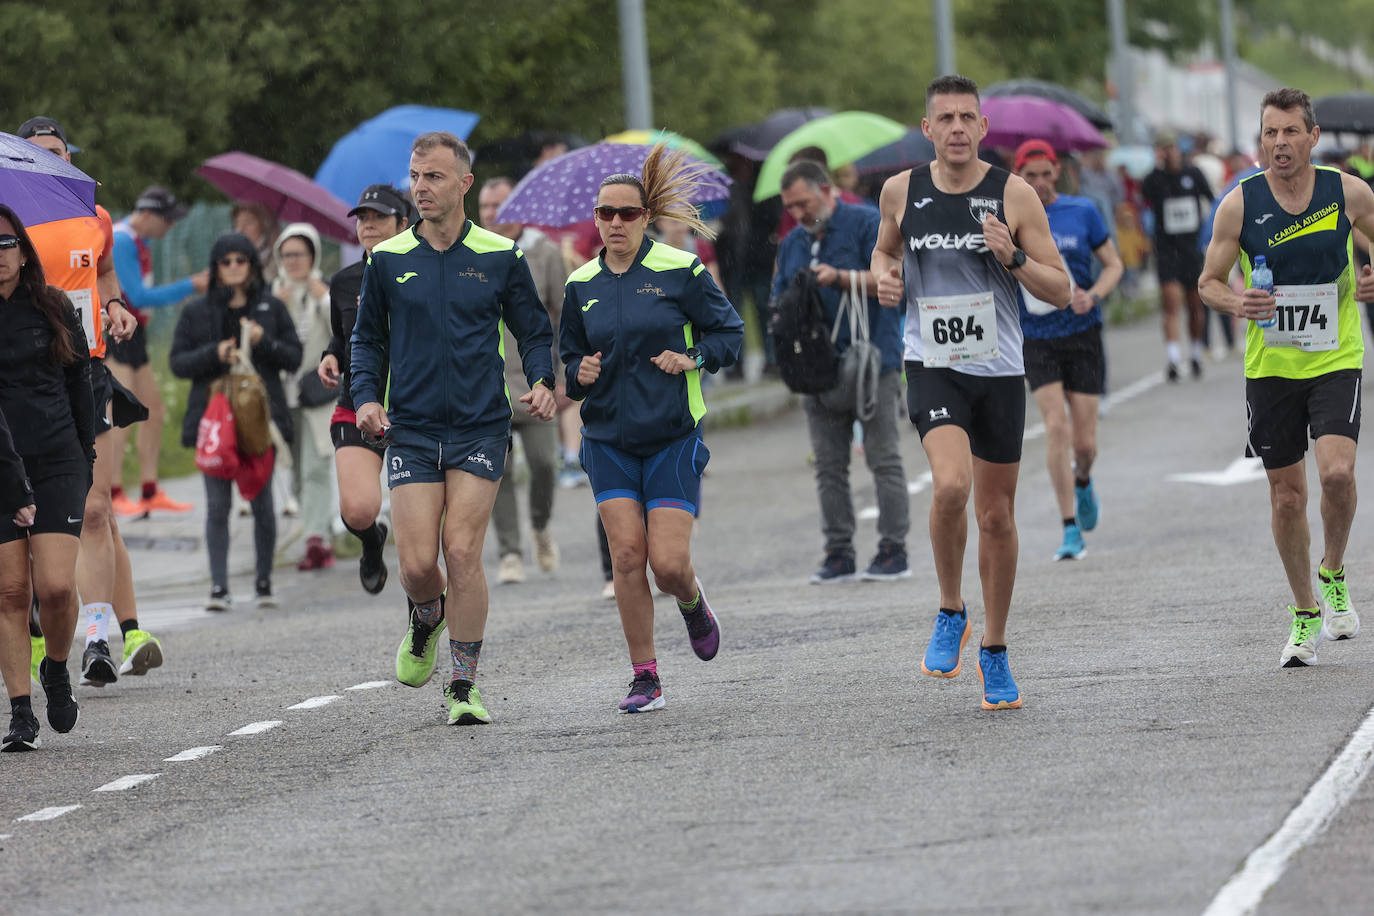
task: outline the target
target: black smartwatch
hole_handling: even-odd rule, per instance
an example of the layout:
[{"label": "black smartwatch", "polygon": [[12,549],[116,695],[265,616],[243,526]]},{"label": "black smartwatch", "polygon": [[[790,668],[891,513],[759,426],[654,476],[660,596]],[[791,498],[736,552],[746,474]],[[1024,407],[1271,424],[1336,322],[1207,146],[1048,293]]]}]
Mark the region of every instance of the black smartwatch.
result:
[{"label": "black smartwatch", "polygon": [[554,376],[547,376],[537,380],[537,383],[543,383],[546,388],[552,393],[556,393],[556,386]]},{"label": "black smartwatch", "polygon": [[704,358],[700,351],[697,347],[694,346],[687,349],[685,355],[689,358],[694,360],[697,369],[701,369],[704,364]]},{"label": "black smartwatch", "polygon": [[1008,271],[1013,271],[1021,267],[1026,263],[1027,259],[1026,253],[1022,249],[1018,248],[1014,250],[1011,263],[1008,265],[1003,265]]}]

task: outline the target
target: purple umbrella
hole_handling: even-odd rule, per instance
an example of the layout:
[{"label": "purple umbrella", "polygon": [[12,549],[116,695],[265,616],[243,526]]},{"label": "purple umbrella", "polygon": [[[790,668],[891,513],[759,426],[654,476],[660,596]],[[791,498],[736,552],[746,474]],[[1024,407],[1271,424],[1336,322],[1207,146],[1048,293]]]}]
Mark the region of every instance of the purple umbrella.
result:
[{"label": "purple umbrella", "polygon": [[97,182],[61,158],[27,140],[0,132],[0,202],[13,209],[25,227],[68,218],[95,215],[94,193]]},{"label": "purple umbrella", "polygon": [[1109,145],[1101,133],[1080,114],[1066,105],[1046,99],[1032,96],[996,96],[982,98],[981,111],[989,119],[989,132],[982,142],[984,146],[1015,148],[1028,139],[1043,139],[1057,150],[1078,150],[1104,148]]},{"label": "purple umbrella", "polygon": [[261,203],[271,209],[278,218],[286,222],[307,222],[325,235],[338,241],[356,243],[355,222],[347,215],[350,207],[326,189],[296,170],[243,152],[229,152],[210,158],[196,172],[234,200]]},{"label": "purple umbrella", "polygon": [[[497,214],[496,222],[515,222],[553,227],[561,227],[590,220],[601,180],[611,174],[628,173],[639,177],[652,146],[614,143],[600,143],[572,151],[540,165],[528,173],[511,192]],[[688,156],[687,163],[701,169],[700,181],[690,198],[693,204],[728,199],[730,179],[699,160]]]}]

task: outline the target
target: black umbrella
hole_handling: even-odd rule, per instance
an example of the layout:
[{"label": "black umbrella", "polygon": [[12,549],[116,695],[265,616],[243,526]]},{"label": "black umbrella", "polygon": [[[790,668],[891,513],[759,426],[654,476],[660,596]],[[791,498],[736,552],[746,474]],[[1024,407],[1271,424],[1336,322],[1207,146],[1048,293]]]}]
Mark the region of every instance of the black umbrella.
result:
[{"label": "black umbrella", "polygon": [[918,128],[911,128],[900,139],[860,158],[853,163],[856,170],[861,176],[886,172],[896,172],[932,161],[936,158],[933,145]]},{"label": "black umbrella", "polygon": [[785,136],[809,121],[835,113],[831,109],[818,107],[782,109],[775,111],[762,121],[755,124],[731,129],[718,136],[710,145],[711,151],[737,153],[755,161],[761,161],[766,158],[770,150]]},{"label": "black umbrella", "polygon": [[1374,134],[1374,94],[1359,92],[1348,93],[1324,97],[1315,101],[1313,105],[1317,123],[1323,131],[1362,134]]},{"label": "black umbrella", "polygon": [[1112,119],[1096,104],[1082,94],[1057,84],[1035,79],[1025,78],[1010,80],[991,85],[981,90],[983,95],[992,96],[1028,95],[1048,99],[1065,105],[1075,110],[1096,127],[1102,129],[1111,129],[1113,125]]}]

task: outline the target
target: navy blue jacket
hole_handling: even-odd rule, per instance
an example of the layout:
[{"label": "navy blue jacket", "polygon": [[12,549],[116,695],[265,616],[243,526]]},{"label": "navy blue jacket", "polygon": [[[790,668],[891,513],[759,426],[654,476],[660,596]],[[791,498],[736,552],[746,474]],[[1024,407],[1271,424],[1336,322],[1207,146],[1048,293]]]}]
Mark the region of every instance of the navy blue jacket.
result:
[{"label": "navy blue jacket", "polygon": [[[623,275],[610,272],[602,255],[573,272],[565,286],[560,343],[561,358],[566,364],[566,393],[571,399],[582,400],[583,435],[640,456],[651,455],[691,432],[706,412],[698,369],[671,376],[649,361],[666,350],[682,353],[695,345],[703,357],[703,369],[711,373],[736,362],[743,337],[743,322],[696,256],[646,238],[630,268]],[[576,381],[582,357],[601,352],[601,376],[586,388]]]},{"label": "navy blue jacket", "polygon": [[[553,391],[552,325],[538,294],[522,251],[510,240],[468,222],[454,245],[438,252],[412,227],[375,247],[364,271],[357,319],[351,338],[351,391],[355,405],[380,401],[387,390],[387,411],[397,442],[433,441],[451,443],[498,435],[509,430],[512,408],[506,384],[502,327],[509,326],[519,346],[524,371],[531,387],[541,381]],[[384,372],[390,364],[389,392]]]}]

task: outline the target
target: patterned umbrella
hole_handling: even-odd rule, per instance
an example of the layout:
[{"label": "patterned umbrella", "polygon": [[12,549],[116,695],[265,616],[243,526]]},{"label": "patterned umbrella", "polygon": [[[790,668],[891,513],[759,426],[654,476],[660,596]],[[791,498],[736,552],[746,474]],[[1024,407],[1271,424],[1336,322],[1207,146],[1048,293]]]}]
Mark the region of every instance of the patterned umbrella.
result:
[{"label": "patterned umbrella", "polygon": [[[652,146],[604,142],[572,151],[540,165],[531,171],[517,184],[498,212],[496,222],[514,222],[553,227],[569,226],[590,219],[600,182],[610,174],[629,173],[639,177]],[[701,168],[700,182],[690,198],[697,205],[710,201],[729,199],[730,178],[690,156],[687,163]]]},{"label": "patterned umbrella", "polygon": [[234,200],[263,203],[284,222],[306,222],[314,226],[321,234],[342,242],[356,243],[355,223],[347,214],[350,207],[328,190],[294,169],[242,152],[229,152],[210,158],[196,172]]},{"label": "patterned umbrella", "polygon": [[0,202],[13,209],[25,227],[68,218],[95,215],[94,194],[97,182],[61,158],[26,140],[6,133],[0,133]]}]

